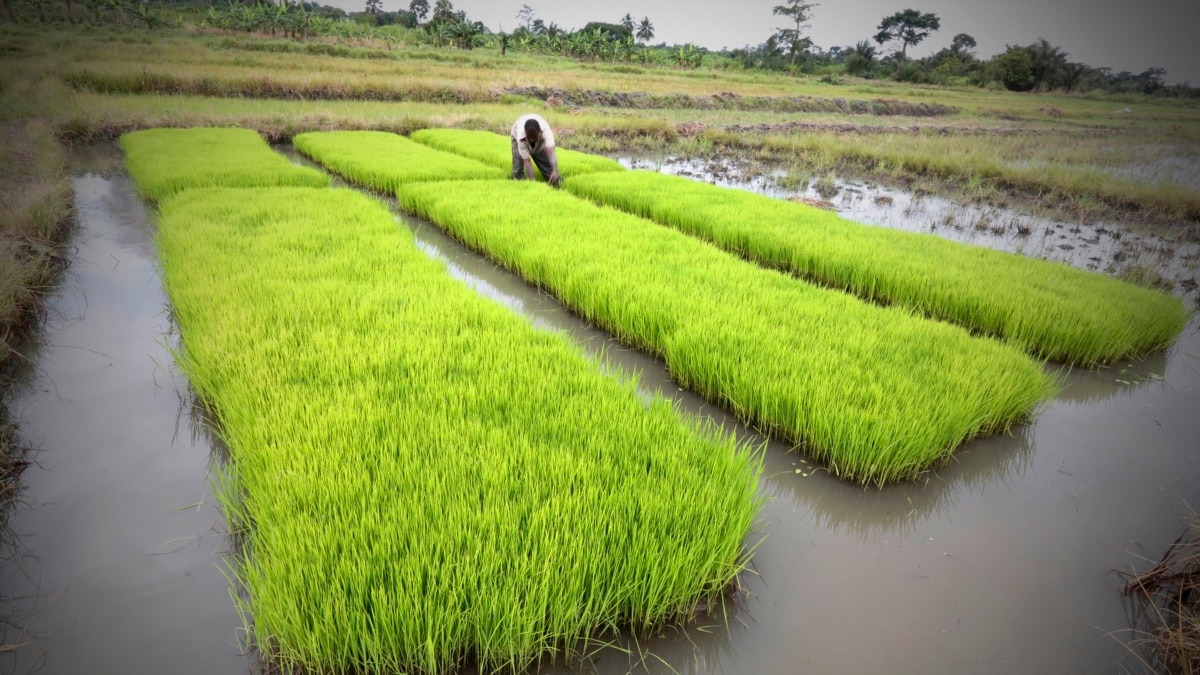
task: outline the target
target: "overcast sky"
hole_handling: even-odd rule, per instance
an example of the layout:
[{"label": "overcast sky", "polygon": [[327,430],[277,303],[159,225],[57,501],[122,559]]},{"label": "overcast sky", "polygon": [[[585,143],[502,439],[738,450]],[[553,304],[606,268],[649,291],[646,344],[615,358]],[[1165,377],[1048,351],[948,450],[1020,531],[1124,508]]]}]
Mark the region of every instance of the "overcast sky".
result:
[{"label": "overcast sky", "polygon": [[[860,0],[840,3],[832,0],[813,8],[808,34],[821,48],[850,45],[873,36],[882,18],[908,7],[940,16],[941,28],[908,53],[920,58],[948,45],[955,34],[966,33],[977,39],[976,56],[986,59],[1004,50],[1006,44],[1027,45],[1042,37],[1069,53],[1070,60],[1137,73],[1151,67],[1166,68],[1168,82],[1188,81],[1200,87],[1200,0],[1142,0],[1131,2],[1112,0]],[[627,12],[637,20],[648,16],[656,29],[653,42],[694,43],[715,50],[761,44],[776,28],[787,27],[783,17],[772,15],[772,8],[784,0],[746,0],[718,2],[714,0],[529,0],[536,17],[567,29],[579,28],[591,21],[617,22]],[[495,30],[510,31],[518,25],[516,15],[525,0],[453,0],[454,7]],[[317,0],[350,11],[363,11],[366,0]],[[384,12],[408,8],[409,0],[381,0]]]}]

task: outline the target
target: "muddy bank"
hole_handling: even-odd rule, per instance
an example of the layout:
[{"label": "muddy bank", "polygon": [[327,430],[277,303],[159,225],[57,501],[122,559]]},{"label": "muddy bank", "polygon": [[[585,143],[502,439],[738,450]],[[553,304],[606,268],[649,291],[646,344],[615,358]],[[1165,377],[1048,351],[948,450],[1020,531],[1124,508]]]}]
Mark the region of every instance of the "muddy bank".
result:
[{"label": "muddy bank", "polygon": [[750,110],[791,113],[798,112],[822,112],[864,115],[930,117],[956,114],[958,110],[952,106],[878,98],[869,100],[804,96],[790,97],[743,96],[730,91],[706,96],[694,96],[683,94],[658,94],[647,92],[614,92],[595,90],[573,90],[529,86],[504,88],[503,93],[539,99],[552,106],[592,106],[647,109],[664,108]]}]

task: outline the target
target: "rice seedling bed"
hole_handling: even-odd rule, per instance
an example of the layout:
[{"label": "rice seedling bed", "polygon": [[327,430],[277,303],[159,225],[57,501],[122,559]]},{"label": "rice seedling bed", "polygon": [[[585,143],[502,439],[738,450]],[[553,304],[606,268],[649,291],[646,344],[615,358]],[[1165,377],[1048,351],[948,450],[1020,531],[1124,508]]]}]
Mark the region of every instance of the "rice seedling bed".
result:
[{"label": "rice seedling bed", "polygon": [[509,174],[508,170],[435,150],[398,135],[376,131],[336,131],[332,132],[310,132],[297,135],[292,142],[302,152],[330,169],[357,183],[391,194],[402,184],[415,181],[435,181],[501,178]]},{"label": "rice seedling bed", "polygon": [[[483,163],[503,169],[510,169],[512,165],[510,137],[483,131],[448,129],[424,129],[412,133],[411,139],[433,148],[476,160]],[[624,167],[614,160],[581,152],[558,148],[556,152],[560,174],[563,178],[597,172],[624,171]]]},{"label": "rice seedling bed", "polygon": [[398,191],[402,205],[444,227],[462,241],[557,295],[565,304],[628,343],[662,357],[679,383],[725,405],[742,420],[799,444],[835,474],[862,483],[883,483],[910,478],[945,460],[957,445],[975,435],[1000,430],[1029,416],[1038,403],[1052,394],[1056,384],[1025,353],[992,340],[974,337],[958,327],[923,319],[902,308],[883,308],[755,266],[697,240],[638,218],[582,201],[541,184],[506,181],[474,181],[467,184],[407,184]]},{"label": "rice seedling bed", "polygon": [[857,224],[821,210],[743,191],[650,172],[632,171],[579,177],[563,185],[572,193],[670,226],[753,260],[871,300],[900,305],[1007,341],[1044,358],[1087,366],[1163,349],[1180,334],[1190,314],[1180,298],[1065,265],[953,242],[933,235],[915,234]]},{"label": "rice seedling bed", "polygon": [[158,201],[183,189],[195,187],[255,187],[288,186],[326,187],[331,183],[328,175],[314,169],[295,166],[270,148],[263,138],[252,130],[229,128],[197,128],[185,129],[163,128],[138,131],[122,135],[119,142],[126,154],[126,165],[142,196],[151,201]]},{"label": "rice seedling bed", "polygon": [[609,377],[559,335],[541,331],[450,277],[444,265],[426,257],[383,204],[351,189],[189,189],[160,204],[158,240],[164,277],[181,333],[180,365],[215,416],[232,456],[219,494],[232,526],[244,535],[245,547],[234,573],[247,592],[240,609],[252,619],[251,634],[282,672],[443,673],[475,661],[482,671],[519,670],[585,646],[599,632],[625,627],[641,632],[692,615],[698,598],[719,594],[746,564],[745,541],[758,511],[757,483],[761,466],[754,453],[730,437],[683,421],[670,403],[660,398],[643,403],[634,384]]}]

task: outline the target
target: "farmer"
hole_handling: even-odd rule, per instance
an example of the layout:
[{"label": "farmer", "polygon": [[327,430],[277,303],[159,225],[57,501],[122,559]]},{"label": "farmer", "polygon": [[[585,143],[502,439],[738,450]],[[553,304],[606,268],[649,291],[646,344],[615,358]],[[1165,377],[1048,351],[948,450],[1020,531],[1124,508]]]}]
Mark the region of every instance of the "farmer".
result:
[{"label": "farmer", "polygon": [[534,163],[552,186],[558,187],[562,182],[558,170],[554,135],[545,119],[536,114],[525,114],[518,118],[510,131],[513,163],[513,178],[519,180],[524,179],[535,180]]}]

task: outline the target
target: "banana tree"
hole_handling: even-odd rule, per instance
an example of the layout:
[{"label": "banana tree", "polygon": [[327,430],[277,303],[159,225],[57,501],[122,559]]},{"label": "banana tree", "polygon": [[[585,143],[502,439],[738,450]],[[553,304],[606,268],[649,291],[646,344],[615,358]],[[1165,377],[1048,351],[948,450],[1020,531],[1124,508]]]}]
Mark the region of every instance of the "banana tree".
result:
[{"label": "banana tree", "polygon": [[129,12],[129,7],[124,0],[105,0],[105,6],[114,13],[118,25],[124,25],[124,18],[126,13]]}]

